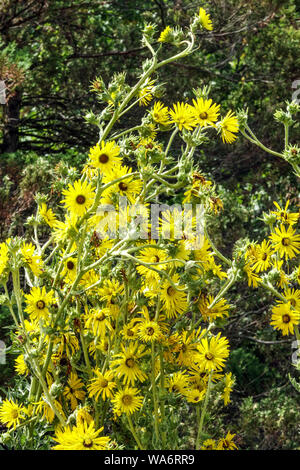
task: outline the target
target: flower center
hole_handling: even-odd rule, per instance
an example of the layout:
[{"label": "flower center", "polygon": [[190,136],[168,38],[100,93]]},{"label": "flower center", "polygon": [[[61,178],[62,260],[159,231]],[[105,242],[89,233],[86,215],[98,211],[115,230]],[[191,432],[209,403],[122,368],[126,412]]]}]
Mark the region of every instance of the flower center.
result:
[{"label": "flower center", "polygon": [[130,405],[131,405],[132,401],[132,396],[130,395],[124,395],[122,398],[122,400],[123,404],[127,406]]},{"label": "flower center", "polygon": [[167,290],[167,294],[171,297],[175,295],[176,291],[172,286],[169,286]]},{"label": "flower center", "polygon": [[153,327],[149,327],[146,329],[146,333],[150,336],[152,336],[154,333],[154,328]]},{"label": "flower center", "polygon": [[84,438],[83,445],[83,446],[87,448],[91,448],[93,445],[93,441],[89,438],[85,439]]},{"label": "flower center", "polygon": [[99,382],[100,387],[104,388],[108,386],[108,381],[105,379],[100,379]]},{"label": "flower center", "polygon": [[262,258],[262,259],[264,262],[267,258],[267,254],[265,253],[263,253]]},{"label": "flower center", "polygon": [[107,163],[109,159],[109,158],[107,154],[101,154],[99,157],[99,162],[103,164]]},{"label": "flower center", "polygon": [[127,335],[132,337],[133,335],[134,337],[134,332],[130,329],[127,330]]},{"label": "flower center", "polygon": [[200,118],[203,120],[207,119],[208,115],[206,112],[202,112],[200,115]]},{"label": "flower center", "polygon": [[104,320],[105,319],[105,315],[102,313],[96,316],[96,320],[99,321],[99,322]]},{"label": "flower center", "polygon": [[213,354],[209,352],[205,354],[205,358],[210,361],[214,358]]},{"label": "flower center", "polygon": [[128,189],[128,185],[126,184],[127,183],[121,182],[119,184],[119,189],[122,191],[126,191]]},{"label": "flower center", "polygon": [[41,310],[44,309],[46,304],[45,303],[43,300],[39,300],[36,304],[37,308]]},{"label": "flower center", "polygon": [[86,200],[85,196],[81,195],[78,195],[76,198],[76,202],[80,205],[84,204]]},{"label": "flower center", "polygon": [[287,246],[290,244],[290,239],[288,238],[283,238],[282,241],[282,245]]},{"label": "flower center", "polygon": [[11,412],[11,416],[13,419],[17,419],[19,415],[17,410],[12,410]]},{"label": "flower center", "polygon": [[126,366],[130,368],[134,367],[135,363],[134,359],[132,358],[128,358],[125,362]]},{"label": "flower center", "polygon": [[289,299],[290,302],[293,307],[296,307],[296,300],[292,298],[293,299]]},{"label": "flower center", "polygon": [[290,316],[288,314],[284,314],[286,315],[283,315],[282,319],[283,323],[289,323],[290,321]]},{"label": "flower center", "polygon": [[75,266],[73,262],[72,261],[68,261],[67,264],[67,268],[70,270],[72,270],[74,267]]}]

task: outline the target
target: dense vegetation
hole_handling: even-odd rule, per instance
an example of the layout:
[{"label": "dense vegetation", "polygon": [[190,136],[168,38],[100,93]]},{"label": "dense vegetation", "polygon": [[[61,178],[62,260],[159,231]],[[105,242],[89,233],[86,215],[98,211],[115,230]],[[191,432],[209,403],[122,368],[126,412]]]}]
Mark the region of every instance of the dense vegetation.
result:
[{"label": "dense vegetation", "polygon": [[[107,1],[61,0],[41,1],[3,0],[0,7],[0,79],[6,82],[6,105],[1,105],[0,140],[0,242],[11,236],[24,236],[26,218],[36,212],[35,197],[36,193],[48,193],[48,206],[57,210],[65,183],[79,178],[89,150],[98,141],[97,117],[103,108],[95,92],[95,80],[100,75],[107,84],[115,73],[126,72],[126,82],[133,86],[141,64],[149,55],[146,46],[141,43],[141,31],[146,23],[158,24],[158,33],[168,26],[185,28],[200,5],[212,14],[214,31],[198,30],[196,36],[199,46],[194,53],[157,71],[157,80],[165,84],[156,94],[168,106],[179,101],[192,101],[194,89],[206,88],[210,97],[226,111],[248,108],[248,117],[251,128],[265,146],[279,152],[282,146],[282,125],[272,118],[275,110],[283,108],[294,92],[292,85],[299,77],[299,54],[300,38],[297,26],[299,15],[294,0],[252,0],[246,3],[240,0],[193,2],[183,0]],[[283,337],[270,326],[272,294],[259,287],[253,292],[245,279],[227,293],[227,301],[234,306],[222,328],[231,345],[228,368],[236,378],[232,401],[220,414],[217,401],[212,403],[207,423],[208,435],[217,425],[221,436],[228,428],[237,435],[237,446],[243,449],[299,449],[299,437],[295,423],[299,420],[299,393],[290,381],[290,376],[297,377],[291,361],[293,337]],[[215,243],[225,256],[231,257],[234,243],[243,237],[260,242],[269,235],[262,214],[274,209],[273,200],[284,206],[287,199],[296,212],[299,205],[299,181],[285,160],[269,155],[239,134],[237,142],[229,146],[215,139],[195,150],[194,161],[199,162],[204,175],[215,182],[224,207],[221,217],[215,219],[212,225]],[[2,392],[14,384],[14,354],[7,351],[7,364],[1,366],[0,383]],[[13,328],[7,305],[0,307],[1,339],[8,343]],[[127,114],[128,126],[138,125],[144,112],[143,107],[135,107]],[[180,156],[182,142],[175,138],[173,156]],[[290,142],[295,141],[299,127],[295,126],[290,131]],[[189,415],[188,410],[179,417],[179,426],[183,426]],[[167,45],[164,52],[167,58],[171,46]],[[135,165],[127,156],[125,163]]]}]

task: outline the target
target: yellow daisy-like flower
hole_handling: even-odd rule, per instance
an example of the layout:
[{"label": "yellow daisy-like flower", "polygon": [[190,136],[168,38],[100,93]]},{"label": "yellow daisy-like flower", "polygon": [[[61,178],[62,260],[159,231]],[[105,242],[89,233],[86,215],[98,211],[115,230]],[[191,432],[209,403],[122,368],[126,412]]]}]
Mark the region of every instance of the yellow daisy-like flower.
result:
[{"label": "yellow daisy-like flower", "polygon": [[250,265],[251,264],[247,264],[244,268],[244,272],[246,273],[248,280],[248,285],[250,288],[252,284],[253,288],[257,288],[259,283],[261,282],[261,281],[260,277],[256,274]]},{"label": "yellow daisy-like flower", "polygon": [[109,196],[114,193],[117,193],[121,196],[126,197],[133,205],[138,194],[140,194],[143,185],[142,181],[136,179],[131,175],[132,169],[126,166],[119,166],[113,168],[110,173],[109,177],[107,176],[103,178],[103,182],[107,183],[111,181],[116,180],[127,175],[128,177],[111,186],[108,190],[103,192],[103,197]]},{"label": "yellow daisy-like flower", "polygon": [[168,390],[171,392],[184,395],[187,393],[189,385],[189,380],[188,376],[181,372],[177,372],[172,375],[173,376],[169,378],[168,383]]},{"label": "yellow daisy-like flower", "polygon": [[[151,244],[142,249],[137,257],[141,262],[149,264],[154,264],[155,269],[160,270],[164,268],[166,264],[161,264],[155,265],[155,263],[159,263],[164,261],[167,259],[167,255],[164,250],[157,248],[155,243],[151,243]],[[148,267],[144,265],[138,265],[136,269],[140,275],[144,276],[151,275],[159,276],[159,274],[154,272]]]},{"label": "yellow daisy-like flower", "polygon": [[26,408],[16,403],[12,400],[5,399],[0,407],[0,422],[4,424],[9,428],[13,427],[14,428],[22,422],[26,418],[27,412]]},{"label": "yellow daisy-like flower", "polygon": [[273,202],[276,207],[279,210],[275,211],[271,211],[272,214],[276,215],[277,219],[278,220],[282,223],[284,224],[293,225],[298,221],[300,215],[298,211],[298,213],[291,213],[287,211],[290,202],[288,199],[287,201],[284,209],[280,207],[278,203],[274,201]]},{"label": "yellow daisy-like flower", "polygon": [[96,308],[90,310],[86,316],[85,325],[86,328],[93,332],[94,335],[97,336],[104,337],[107,331],[112,331],[112,327],[110,319],[111,317],[111,312],[109,308],[105,308],[101,309],[100,308]]},{"label": "yellow daisy-like flower", "polygon": [[97,401],[101,394],[102,399],[106,401],[106,398],[113,398],[113,390],[116,386],[116,384],[113,379],[114,379],[113,373],[111,371],[107,371],[102,374],[98,368],[94,372],[96,377],[91,380],[91,384],[88,387],[89,397],[94,397]]},{"label": "yellow daisy-like flower", "polygon": [[254,263],[252,267],[256,272],[264,271],[268,269],[271,263],[271,256],[273,252],[270,241],[262,240],[264,241],[260,244],[256,245],[256,249],[255,254],[253,258]]},{"label": "yellow daisy-like flower", "polygon": [[55,301],[55,295],[53,290],[46,292],[45,286],[41,287],[43,288],[37,287],[32,287],[30,294],[26,294],[25,297],[27,306],[24,311],[27,312],[33,320],[42,318],[46,319],[49,314],[49,308]]},{"label": "yellow daisy-like flower", "polygon": [[[166,279],[159,290],[159,296],[162,302],[162,309],[166,314],[168,318],[175,318],[179,315],[183,314],[187,310],[188,306],[187,299],[187,295],[183,290],[178,290]],[[180,275],[176,274],[171,278],[174,284],[177,284],[179,280],[179,276]],[[182,289],[182,286],[178,286],[178,288]]]},{"label": "yellow daisy-like flower", "polygon": [[104,428],[102,427],[96,431],[94,420],[88,424],[87,422],[79,422],[76,426],[72,428],[68,427],[64,428],[59,428],[56,430],[56,434],[53,439],[59,443],[52,448],[54,450],[108,450],[109,448],[110,438],[104,436],[100,437],[99,434],[101,434]]},{"label": "yellow daisy-like flower", "polygon": [[222,397],[224,400],[224,404],[225,406],[230,403],[230,393],[232,392],[233,384],[234,386],[234,381],[232,378],[232,373],[230,372],[225,375],[225,383],[224,390],[222,396]]},{"label": "yellow daisy-like flower", "polygon": [[63,395],[69,400],[70,400],[72,411],[73,409],[74,411],[78,404],[78,400],[80,401],[84,399],[86,392],[81,388],[84,386],[83,382],[79,379],[76,373],[71,372],[71,373],[66,386],[64,390]]},{"label": "yellow daisy-like flower", "polygon": [[172,28],[170,26],[166,26],[166,27],[160,34],[159,39],[158,37],[158,42],[166,42],[166,43],[171,41],[173,36],[172,37],[171,31],[172,33]]},{"label": "yellow daisy-like flower", "polygon": [[61,277],[64,278],[64,282],[70,284],[74,282],[77,274],[77,259],[73,257],[68,257],[64,262],[63,269],[61,273]]},{"label": "yellow daisy-like flower", "polygon": [[153,97],[153,93],[155,80],[152,80],[148,77],[142,87],[138,90],[139,104],[140,106],[144,105],[147,106],[152,99]]},{"label": "yellow daisy-like flower", "polygon": [[230,434],[232,433],[228,432],[225,438],[220,439],[217,445],[216,450],[233,450],[237,449],[237,447],[235,443],[233,441],[234,436],[235,438],[235,434]]},{"label": "yellow daisy-like flower", "polygon": [[296,230],[293,230],[291,225],[286,228],[282,223],[280,227],[281,228],[275,227],[275,233],[273,232],[269,237],[271,240],[274,251],[279,253],[280,258],[291,259],[295,257],[299,253],[300,245],[300,234],[295,234]]},{"label": "yellow daisy-like flower", "polygon": [[201,450],[216,450],[217,444],[215,440],[213,439],[208,439],[204,441],[200,449]]},{"label": "yellow daisy-like flower", "polygon": [[18,374],[27,376],[30,372],[30,370],[27,365],[24,359],[24,355],[22,354],[15,359],[15,369]]},{"label": "yellow daisy-like flower", "polygon": [[199,16],[201,24],[204,28],[210,31],[214,29],[213,28],[212,22],[210,18],[210,14],[207,14],[205,10],[202,8],[200,8],[199,12]]},{"label": "yellow daisy-like flower", "polygon": [[82,423],[82,425],[85,421],[88,425],[89,424],[93,421],[93,419],[90,413],[91,410],[87,407],[81,407],[83,408],[78,408],[76,412],[76,424]]},{"label": "yellow daisy-like flower", "polygon": [[204,296],[202,295],[198,304],[198,306],[204,321],[212,321],[218,318],[222,318],[229,315],[228,311],[230,307],[227,302],[223,297],[215,304],[210,308],[208,307],[213,303],[214,299],[213,295]]},{"label": "yellow daisy-like flower", "polygon": [[63,203],[70,213],[75,215],[79,217],[83,216],[86,212],[92,205],[94,201],[95,194],[94,189],[91,184],[86,181],[81,182],[80,180],[76,180],[73,186],[69,183],[67,190],[63,190],[62,192],[65,197],[61,202]]},{"label": "yellow daisy-like flower", "polygon": [[185,394],[185,396],[188,402],[193,403],[198,403],[204,399],[205,397],[206,391],[205,389],[201,391],[195,388],[189,391]]},{"label": "yellow daisy-like flower", "polygon": [[34,275],[38,277],[42,272],[42,268],[43,264],[40,256],[36,254],[35,253],[35,246],[31,243],[27,243],[23,242],[23,243],[20,250],[22,255],[23,260],[30,268]]},{"label": "yellow daisy-like flower", "polygon": [[133,385],[138,380],[143,383],[147,376],[141,369],[140,366],[140,358],[146,354],[144,346],[139,346],[137,342],[136,344],[131,344],[127,347],[121,346],[122,352],[113,357],[117,358],[112,361],[111,365],[114,370],[116,377],[123,377],[123,384]]},{"label": "yellow daisy-like flower", "polygon": [[56,221],[56,217],[51,208],[48,209],[46,203],[42,203],[40,207],[39,208],[39,213],[40,215],[43,219],[51,228],[55,226],[54,225]]},{"label": "yellow daisy-like flower", "polygon": [[221,337],[221,333],[218,333],[217,336],[213,336],[209,341],[208,338],[203,338],[198,346],[198,353],[195,360],[206,370],[210,371],[215,370],[220,370],[224,367],[224,363],[226,359],[229,355],[229,347],[227,338]]},{"label": "yellow daisy-like flower", "polygon": [[155,321],[151,321],[146,319],[143,319],[138,323],[137,330],[138,335],[141,340],[147,343],[157,341],[161,338],[162,334],[159,324]]},{"label": "yellow daisy-like flower", "polygon": [[154,103],[153,109],[150,113],[154,121],[159,124],[163,126],[167,126],[170,124],[169,117],[169,111],[168,107],[164,106],[164,104],[159,101],[158,101]]},{"label": "yellow daisy-like flower", "polygon": [[57,220],[54,225],[54,229],[53,234],[55,242],[57,243],[66,241],[68,239],[78,231],[76,228],[77,218],[78,217],[74,214],[69,214],[71,215],[66,215],[64,223],[63,221],[59,221]]},{"label": "yellow daisy-like flower", "polygon": [[4,243],[0,243],[0,277],[6,268],[9,260],[8,250],[9,252],[7,244],[3,242]]},{"label": "yellow daisy-like flower", "polygon": [[[44,396],[43,396],[41,400],[38,402],[34,404],[36,405],[35,412],[37,414],[41,414],[44,419],[49,423],[51,424],[54,420],[55,416],[55,414],[52,408],[46,400]],[[61,413],[64,418],[65,416],[62,406],[60,402],[54,399],[54,403],[59,412]]]},{"label": "yellow daisy-like flower", "polygon": [[300,311],[300,290],[298,289],[291,289],[289,288],[284,291],[284,297],[289,301],[291,305],[295,310]]},{"label": "yellow daisy-like flower", "polygon": [[193,105],[197,123],[202,127],[212,126],[216,125],[214,124],[218,119],[220,106],[212,102],[212,98],[208,100],[201,97],[196,100],[193,99]]},{"label": "yellow daisy-like flower", "polygon": [[101,173],[105,175],[109,175],[114,166],[119,166],[122,162],[121,156],[119,158],[120,150],[120,146],[116,145],[115,141],[110,141],[106,142],[101,140],[100,144],[98,143],[90,149],[89,157],[92,165],[96,168],[100,169]]},{"label": "yellow daisy-like flower", "polygon": [[226,115],[219,123],[223,143],[226,142],[231,144],[231,143],[235,141],[237,137],[236,134],[238,132],[239,128],[238,124],[238,120],[234,113],[230,110]]},{"label": "yellow daisy-like flower", "polygon": [[188,130],[191,130],[198,125],[197,124],[195,114],[193,107],[186,103],[182,103],[178,102],[177,104],[173,104],[173,109],[169,109],[170,118],[170,122],[176,124],[176,125],[180,131],[184,128]]},{"label": "yellow daisy-like flower", "polygon": [[122,413],[131,414],[140,409],[142,405],[143,400],[143,396],[139,395],[139,390],[135,388],[126,387],[125,389],[117,392],[115,396],[112,400],[114,407],[114,412],[118,415]]},{"label": "yellow daisy-like flower", "polygon": [[272,314],[271,321],[270,323],[274,328],[282,331],[283,336],[290,334],[294,334],[294,327],[299,324],[300,316],[300,312],[291,309],[290,301],[286,303],[282,303],[272,308]]}]

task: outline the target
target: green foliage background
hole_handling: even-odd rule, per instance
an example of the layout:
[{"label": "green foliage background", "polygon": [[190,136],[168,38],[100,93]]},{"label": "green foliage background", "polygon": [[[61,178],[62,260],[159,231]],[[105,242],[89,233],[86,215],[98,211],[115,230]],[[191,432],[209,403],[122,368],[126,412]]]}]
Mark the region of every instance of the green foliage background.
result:
[{"label": "green foliage background", "polygon": [[[164,102],[168,105],[182,99],[191,100],[193,88],[211,85],[210,95],[225,111],[248,107],[250,125],[265,145],[280,151],[282,143],[282,129],[272,118],[274,111],[293,95],[292,83],[299,78],[299,13],[296,0],[229,0],[225,1],[149,0],[95,1],[73,0],[30,1],[4,0],[0,5],[0,80],[11,80],[11,98],[6,106],[0,105],[0,238],[24,234],[24,222],[34,209],[34,195],[37,191],[50,193],[51,204],[56,205],[60,201],[59,193],[66,181],[75,177],[91,146],[97,141],[97,129],[86,122],[83,117],[90,111],[99,112],[99,106],[89,88],[92,80],[100,74],[107,83],[114,72],[126,71],[128,83],[133,83],[141,61],[147,57],[147,52],[140,42],[142,26],[148,22],[156,23],[161,31],[167,25],[188,25],[190,16],[202,6],[212,15],[214,32],[198,33],[199,50],[182,63],[171,64],[162,70],[159,78],[165,83]],[[232,403],[218,418],[214,414],[214,402],[209,426],[238,433],[239,448],[254,449],[292,449],[300,447],[299,436],[294,424],[300,418],[299,396],[290,383],[288,373],[295,374],[291,365],[291,340],[284,340],[269,325],[271,297],[259,289],[250,291],[247,285],[239,284],[238,290],[233,290],[228,300],[235,306],[225,330],[230,342],[232,352],[229,366],[237,380]],[[289,197],[293,206],[297,205],[299,187],[286,162],[269,156],[239,137],[238,143],[230,146],[217,142],[204,147],[195,156],[204,172],[217,182],[224,204],[224,211],[215,224],[214,235],[218,247],[229,255],[235,240],[246,236],[259,242],[267,233],[261,218],[263,212],[272,208],[274,199],[281,204]],[[13,375],[13,357],[8,353],[9,363],[0,366],[0,386],[8,388]],[[0,307],[1,339],[8,340],[10,320],[5,307]],[[133,111],[129,119],[133,126],[140,117],[144,109]],[[21,69],[24,77],[14,87],[14,78]],[[297,126],[291,135],[291,141],[296,141]],[[14,127],[10,127],[11,117],[16,118]],[[184,423],[189,414],[178,418]]]}]

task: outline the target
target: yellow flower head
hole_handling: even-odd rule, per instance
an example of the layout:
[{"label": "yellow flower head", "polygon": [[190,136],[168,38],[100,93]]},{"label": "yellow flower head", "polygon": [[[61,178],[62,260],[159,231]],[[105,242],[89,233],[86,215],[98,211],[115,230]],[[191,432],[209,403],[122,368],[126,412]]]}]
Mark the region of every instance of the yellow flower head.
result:
[{"label": "yellow flower head", "polygon": [[100,144],[98,143],[90,149],[89,155],[91,164],[96,168],[100,169],[101,173],[105,175],[109,175],[114,166],[122,164],[122,160],[119,156],[120,152],[120,147],[116,145],[115,141],[110,141],[106,142],[101,140]]},{"label": "yellow flower head", "polygon": [[202,27],[210,31],[214,29],[213,28],[212,22],[210,18],[210,14],[207,14],[205,10],[202,8],[200,8],[199,12],[199,16]]},{"label": "yellow flower head", "polygon": [[63,190],[62,192],[65,197],[66,198],[61,201],[73,216],[73,214],[79,217],[83,216],[86,212],[92,205],[94,201],[95,194],[94,189],[91,184],[86,181],[81,182],[80,180],[76,180],[73,186],[69,183],[67,190]]},{"label": "yellow flower head", "polygon": [[201,97],[196,100],[193,99],[193,105],[197,123],[202,127],[212,126],[216,125],[214,123],[218,120],[220,106],[212,102],[212,98],[208,100]]},{"label": "yellow flower head", "polygon": [[173,104],[173,109],[169,109],[170,118],[170,122],[176,125],[180,131],[184,128],[188,130],[192,130],[193,128],[197,126],[197,122],[194,109],[190,105],[186,103],[182,103],[178,102],[177,104]]},{"label": "yellow flower head", "polygon": [[96,430],[94,421],[92,421],[88,424],[87,422],[80,422],[72,428],[68,427],[62,428],[57,428],[55,437],[53,438],[58,444],[53,447],[54,450],[108,450],[109,448],[110,438],[104,436],[100,437],[99,434],[101,434],[104,428],[102,427]]},{"label": "yellow flower head", "polygon": [[238,132],[239,128],[238,124],[238,120],[234,113],[230,110],[226,115],[219,123],[223,143],[226,142],[231,144],[231,143],[235,141],[237,137],[236,134]]}]

